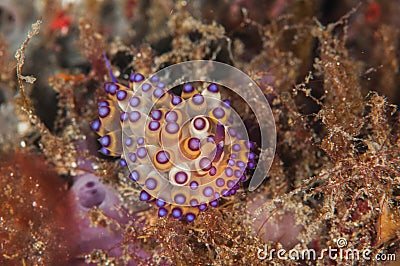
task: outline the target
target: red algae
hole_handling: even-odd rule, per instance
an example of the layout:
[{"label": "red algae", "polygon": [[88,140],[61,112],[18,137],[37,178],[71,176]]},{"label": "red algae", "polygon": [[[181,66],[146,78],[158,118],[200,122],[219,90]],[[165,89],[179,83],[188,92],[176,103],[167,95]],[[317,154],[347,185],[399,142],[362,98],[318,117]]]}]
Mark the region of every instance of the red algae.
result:
[{"label": "red algae", "polygon": [[0,228],[1,242],[1,252],[0,261],[2,265],[49,265],[54,264],[67,265],[75,255],[75,245],[72,240],[76,226],[73,218],[67,214],[71,212],[71,205],[66,198],[67,184],[45,160],[42,155],[32,154],[22,151],[17,151],[13,154],[10,154],[0,162],[0,199],[2,203],[0,209],[1,224]]}]

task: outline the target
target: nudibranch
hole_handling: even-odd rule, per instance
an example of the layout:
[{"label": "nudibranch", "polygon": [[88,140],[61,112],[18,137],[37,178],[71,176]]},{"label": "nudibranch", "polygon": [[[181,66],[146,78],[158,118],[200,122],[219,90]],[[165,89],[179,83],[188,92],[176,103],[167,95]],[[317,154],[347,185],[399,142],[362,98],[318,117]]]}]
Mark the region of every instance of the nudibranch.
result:
[{"label": "nudibranch", "polygon": [[98,103],[99,118],[91,123],[91,128],[100,135],[99,141],[102,147],[99,152],[111,156],[121,156],[120,164],[129,169],[129,178],[138,183],[142,189],[140,193],[140,201],[153,201],[158,207],[158,213],[160,217],[170,214],[177,219],[185,219],[190,222],[194,220],[199,211],[204,211],[208,206],[217,207],[220,198],[234,195],[242,182],[246,180],[245,169],[254,167],[256,155],[251,150],[254,144],[248,140],[246,130],[239,116],[232,108],[229,100],[221,100],[220,86],[214,83],[205,84],[198,90],[190,83],[183,84],[181,93],[176,95],[167,90],[165,85],[157,75],[147,80],[141,73],[132,73],[129,78],[129,85],[124,85],[113,78],[113,82],[106,82],[103,86],[109,98]]}]

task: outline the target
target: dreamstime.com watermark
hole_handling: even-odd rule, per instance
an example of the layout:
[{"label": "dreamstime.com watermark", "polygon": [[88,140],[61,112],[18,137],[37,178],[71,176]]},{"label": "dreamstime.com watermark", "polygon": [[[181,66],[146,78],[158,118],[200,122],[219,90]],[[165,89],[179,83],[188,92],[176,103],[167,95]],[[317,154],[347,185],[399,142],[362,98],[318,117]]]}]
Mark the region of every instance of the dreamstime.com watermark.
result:
[{"label": "dreamstime.com watermark", "polygon": [[292,249],[288,250],[284,249],[270,249],[269,251],[266,244],[263,248],[259,248],[257,254],[257,258],[261,260],[270,260],[274,259],[287,260],[292,260],[296,261],[301,260],[320,260],[326,258],[336,261],[358,261],[362,260],[367,261],[396,261],[396,254],[391,254],[381,253],[373,254],[373,252],[370,248],[360,250],[352,248],[346,248],[347,244],[347,240],[343,238],[338,238],[336,242],[337,247],[330,247],[321,250],[317,252],[315,249]]}]

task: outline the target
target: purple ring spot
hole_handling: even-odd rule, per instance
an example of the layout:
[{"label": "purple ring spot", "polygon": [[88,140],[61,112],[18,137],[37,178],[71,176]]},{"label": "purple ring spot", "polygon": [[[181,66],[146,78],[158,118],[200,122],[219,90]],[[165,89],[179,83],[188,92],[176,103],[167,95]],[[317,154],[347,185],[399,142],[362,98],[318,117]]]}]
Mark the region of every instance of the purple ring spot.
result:
[{"label": "purple ring spot", "polygon": [[196,217],[195,214],[189,213],[186,214],[186,219],[189,223],[190,222],[194,221]]},{"label": "purple ring spot", "polygon": [[236,171],[235,169],[234,174],[237,178],[240,178],[243,173],[243,171],[237,170]]},{"label": "purple ring spot", "polygon": [[230,127],[228,128],[228,132],[232,137],[236,136],[236,130],[234,128]]},{"label": "purple ring spot", "polygon": [[173,105],[177,105],[181,103],[182,102],[182,98],[178,96],[174,95],[173,94],[171,101],[171,102]]},{"label": "purple ring spot", "polygon": [[247,167],[252,169],[253,168],[255,167],[255,163],[253,162],[249,162],[247,165]]},{"label": "purple ring spot", "polygon": [[219,91],[218,86],[214,83],[212,83],[207,87],[208,91],[215,93],[217,93]]},{"label": "purple ring spot", "polygon": [[98,107],[102,107],[109,106],[109,103],[106,101],[101,101],[98,103]]},{"label": "purple ring spot", "polygon": [[122,112],[120,116],[120,120],[121,122],[125,122],[129,117],[128,113],[124,112]]},{"label": "purple ring spot", "polygon": [[144,76],[142,74],[138,73],[131,73],[130,78],[129,76],[129,81],[132,82],[139,82],[144,80]]},{"label": "purple ring spot", "polygon": [[160,80],[160,78],[159,77],[155,75],[156,76],[152,76],[150,80],[152,82],[156,82]]},{"label": "purple ring spot", "polygon": [[200,149],[200,140],[197,138],[193,138],[195,137],[191,138],[190,138],[188,142],[188,146],[190,150],[195,151],[201,150]]},{"label": "purple ring spot", "polygon": [[223,189],[221,192],[222,195],[226,197],[227,195],[228,197],[230,193],[228,189]]},{"label": "purple ring spot", "polygon": [[256,146],[255,145],[253,142],[247,141],[246,140],[245,144],[248,149],[252,149]]},{"label": "purple ring spot", "polygon": [[101,153],[105,155],[110,155],[110,151],[105,147],[103,147],[98,151]]},{"label": "purple ring spot", "polygon": [[150,200],[151,197],[146,191],[142,190],[140,194],[140,200],[142,201],[146,201]]},{"label": "purple ring spot", "polygon": [[214,191],[212,187],[210,186],[206,186],[208,187],[204,188],[203,192],[204,196],[209,197],[211,197],[214,193]]},{"label": "purple ring spot", "polygon": [[131,107],[135,107],[139,106],[140,102],[141,102],[139,97],[135,96],[133,97],[131,97],[129,101]]},{"label": "purple ring spot", "polygon": [[101,127],[101,123],[100,120],[96,120],[92,122],[91,121],[90,127],[91,125],[92,130],[97,131],[95,132],[99,131],[100,127]]},{"label": "purple ring spot", "polygon": [[137,158],[135,153],[129,153],[128,156],[130,161],[134,163],[136,162]]},{"label": "purple ring spot", "polygon": [[227,187],[230,188],[232,188],[235,184],[236,183],[232,180],[229,180],[227,183]]},{"label": "purple ring spot", "polygon": [[137,111],[133,111],[129,113],[129,120],[132,122],[136,122],[141,118],[141,114]]},{"label": "purple ring spot", "polygon": [[168,213],[168,211],[164,208],[159,208],[158,212],[158,216],[161,217],[163,217],[167,215]]},{"label": "purple ring spot", "polygon": [[170,158],[170,154],[166,151],[162,150],[157,153],[156,158],[157,162],[161,164],[165,164],[169,162]]},{"label": "purple ring spot", "polygon": [[228,177],[232,177],[233,176],[233,172],[232,168],[228,167],[225,169],[225,175]]},{"label": "purple ring spot", "polygon": [[147,83],[144,83],[142,86],[142,91],[145,92],[149,91],[151,89],[151,85]]},{"label": "purple ring spot", "polygon": [[209,174],[210,176],[214,176],[216,174],[217,170],[215,166],[212,166],[210,170],[209,169]]},{"label": "purple ring spot", "polygon": [[136,73],[131,72],[130,76],[129,77],[129,81],[132,82],[134,81]]},{"label": "purple ring spot", "polygon": [[147,178],[145,182],[146,187],[150,190],[154,190],[157,186],[157,181],[153,178]]},{"label": "purple ring spot", "polygon": [[135,170],[134,170],[129,174],[129,178],[135,181],[138,181],[140,177],[139,173]]},{"label": "purple ring spot", "polygon": [[241,150],[241,148],[239,144],[234,144],[232,147],[233,150],[237,152]]},{"label": "purple ring spot", "polygon": [[204,211],[207,207],[208,206],[204,203],[203,203],[199,205],[198,204],[198,208],[200,211]]},{"label": "purple ring spot", "polygon": [[112,83],[108,88],[109,88],[109,91],[108,92],[113,95],[115,94],[118,89],[118,86],[116,84]]},{"label": "purple ring spot", "polygon": [[170,134],[174,134],[178,133],[180,128],[179,126],[180,125],[175,122],[169,122],[168,124],[167,122],[166,128],[165,128],[168,133]]},{"label": "purple ring spot", "polygon": [[157,121],[151,121],[149,124],[149,129],[153,131],[157,131],[155,130],[159,129],[160,125],[161,124]]},{"label": "purple ring spot", "polygon": [[109,93],[109,88],[112,83],[108,82],[104,83],[103,87],[106,92]]},{"label": "purple ring spot", "polygon": [[166,202],[161,199],[157,199],[156,201],[156,205],[159,207],[161,207],[165,206]]},{"label": "purple ring spot", "polygon": [[186,173],[182,171],[178,172],[177,172],[174,177],[176,183],[179,184],[183,184],[187,182],[188,178],[188,177],[187,173]]},{"label": "purple ring spot", "polygon": [[120,161],[120,166],[124,167],[127,166],[127,163],[125,159],[121,158]]},{"label": "purple ring spot", "polygon": [[155,98],[161,98],[164,94],[165,93],[164,90],[163,90],[159,88],[158,88],[154,90],[153,94]]},{"label": "purple ring spot", "polygon": [[190,184],[190,188],[193,190],[196,190],[197,189],[199,185],[198,186],[198,182],[194,181],[193,180]]},{"label": "purple ring spot", "polygon": [[209,205],[215,208],[218,207],[219,203],[218,204],[218,200],[214,200],[210,202],[209,201]]},{"label": "purple ring spot", "polygon": [[99,140],[100,144],[105,147],[108,147],[110,145],[111,141],[111,137],[108,135],[106,135],[102,137]]},{"label": "purple ring spot", "polygon": [[140,145],[144,144],[144,138],[143,137],[139,137],[137,140],[137,144]]},{"label": "purple ring spot", "polygon": [[144,80],[144,76],[142,74],[138,73],[136,73],[133,78],[133,81],[138,82],[140,82]]},{"label": "purple ring spot", "polygon": [[239,161],[235,164],[240,168],[245,168],[246,164],[242,161]]},{"label": "purple ring spot", "polygon": [[217,186],[220,187],[224,186],[225,182],[226,181],[222,178],[217,178],[216,183]]},{"label": "purple ring spot", "polygon": [[184,92],[186,93],[190,93],[194,91],[194,87],[190,84],[184,84],[183,89]]},{"label": "purple ring spot", "polygon": [[182,216],[182,210],[179,208],[177,207],[173,209],[172,212],[172,216],[177,219],[181,218]]},{"label": "purple ring spot", "polygon": [[178,120],[178,116],[177,112],[172,110],[173,111],[170,111],[166,112],[165,116],[165,120],[168,122],[176,122]]},{"label": "purple ring spot", "polygon": [[162,111],[160,110],[153,110],[151,113],[151,115],[152,119],[156,120],[160,120],[162,116]]},{"label": "purple ring spot", "polygon": [[252,152],[248,152],[248,159],[253,160],[256,158],[256,154]]},{"label": "purple ring spot", "polygon": [[193,123],[195,128],[195,129],[199,130],[203,130],[205,128],[206,124],[206,122],[204,118],[200,117],[199,117],[195,119]]},{"label": "purple ring spot", "polygon": [[174,196],[174,202],[178,204],[184,204],[186,200],[186,196],[185,196],[182,194],[178,194]]},{"label": "purple ring spot", "polygon": [[162,89],[165,88],[165,84],[162,82],[158,82],[160,83],[157,83],[156,87],[157,85],[157,87]]},{"label": "purple ring spot", "polygon": [[110,113],[110,108],[106,106],[100,106],[98,109],[99,116],[102,118],[103,118],[107,117]]},{"label": "purple ring spot", "polygon": [[118,91],[116,96],[119,101],[121,101],[125,100],[126,96],[127,96],[127,92],[124,90],[120,90]]},{"label": "purple ring spot", "polygon": [[141,147],[137,149],[137,156],[142,159],[146,157],[147,153],[147,152],[146,148],[142,147]]},{"label": "purple ring spot", "polygon": [[196,105],[200,105],[204,103],[204,98],[201,94],[197,94],[192,97],[192,102]]},{"label": "purple ring spot", "polygon": [[198,199],[193,199],[191,200],[190,201],[190,206],[195,207],[193,206],[198,206],[199,204],[197,200]]},{"label": "purple ring spot", "polygon": [[222,108],[216,107],[218,108],[214,108],[213,113],[214,117],[218,119],[220,119],[224,117],[225,113],[225,112]]}]

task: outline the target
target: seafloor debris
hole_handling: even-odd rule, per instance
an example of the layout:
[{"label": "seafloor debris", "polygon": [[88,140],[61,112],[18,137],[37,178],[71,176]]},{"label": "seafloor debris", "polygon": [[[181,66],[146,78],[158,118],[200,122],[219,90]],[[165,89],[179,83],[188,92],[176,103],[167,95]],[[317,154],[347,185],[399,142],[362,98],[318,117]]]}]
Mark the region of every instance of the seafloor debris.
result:
[{"label": "seafloor debris", "polygon": [[[334,1],[240,0],[234,1],[128,0],[80,1],[62,0],[6,1],[0,3],[0,265],[165,265],[257,265],[267,263],[301,265],[375,264],[400,258],[400,117],[397,105],[400,101],[399,44],[399,1],[370,0],[357,3],[347,0]],[[210,208],[197,214],[196,219],[176,219],[170,216],[158,217],[155,205],[140,201],[141,188],[130,179],[128,170],[120,166],[121,161],[98,152],[114,152],[104,136],[99,140],[89,123],[98,118],[98,107],[107,107],[103,100],[110,96],[110,87],[117,81],[125,85],[138,71],[146,76],[173,64],[195,59],[217,60],[239,68],[257,82],[271,106],[276,125],[277,140],[275,157],[267,178],[253,193],[248,191],[248,181],[235,188],[235,196],[221,199],[218,208]],[[237,110],[256,149],[251,156],[261,166],[266,162],[258,157],[261,137],[255,115],[235,94],[226,94],[233,108]],[[323,249],[338,248],[343,251],[370,251],[370,258],[321,256]],[[305,250],[315,250],[316,257],[282,258],[270,250],[289,249],[295,256]],[[217,132],[221,128],[216,122],[211,128]],[[30,32],[31,23],[41,17]],[[253,95],[250,87],[246,95]],[[208,91],[206,85],[199,91]],[[20,46],[15,58],[11,57]]]}]

